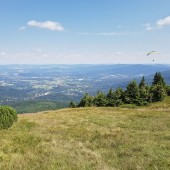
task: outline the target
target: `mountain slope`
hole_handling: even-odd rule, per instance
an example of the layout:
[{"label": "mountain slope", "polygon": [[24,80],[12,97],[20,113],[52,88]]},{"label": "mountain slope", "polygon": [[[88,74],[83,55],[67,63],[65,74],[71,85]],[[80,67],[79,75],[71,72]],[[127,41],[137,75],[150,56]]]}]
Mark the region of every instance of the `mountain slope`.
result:
[{"label": "mountain slope", "polygon": [[165,79],[167,84],[170,84],[170,70],[166,70],[168,71],[163,71],[162,74]]},{"label": "mountain slope", "polygon": [[169,137],[170,136],[168,126],[170,119],[169,115],[170,111],[170,98],[168,97],[164,102],[156,103],[148,107],[133,108],[87,108],[65,109],[54,111],[49,111],[33,114],[27,114],[19,115],[19,120],[11,129],[0,131],[0,162],[0,169],[39,169],[43,170],[60,169],[125,169],[168,169]]}]

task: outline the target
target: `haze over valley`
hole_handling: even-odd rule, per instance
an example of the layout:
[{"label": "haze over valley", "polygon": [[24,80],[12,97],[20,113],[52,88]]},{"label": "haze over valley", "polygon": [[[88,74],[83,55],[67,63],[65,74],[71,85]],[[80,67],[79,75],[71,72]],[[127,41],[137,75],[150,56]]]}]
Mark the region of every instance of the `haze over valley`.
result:
[{"label": "haze over valley", "polygon": [[[150,84],[153,78],[153,74],[158,71],[165,73],[165,80],[170,83],[169,75],[170,65],[123,65],[118,65],[12,65],[0,66],[0,104],[8,104],[15,107],[19,105],[23,105],[24,100],[26,103],[33,102],[54,102],[55,104],[54,108],[58,108],[67,107],[69,102],[72,101],[77,102],[86,92],[92,95],[94,95],[99,91],[107,92],[110,88],[115,89],[119,87],[125,88],[130,81],[134,79],[138,81],[144,76],[145,76],[147,82]],[[44,109],[48,109],[49,106],[47,104]]]}]

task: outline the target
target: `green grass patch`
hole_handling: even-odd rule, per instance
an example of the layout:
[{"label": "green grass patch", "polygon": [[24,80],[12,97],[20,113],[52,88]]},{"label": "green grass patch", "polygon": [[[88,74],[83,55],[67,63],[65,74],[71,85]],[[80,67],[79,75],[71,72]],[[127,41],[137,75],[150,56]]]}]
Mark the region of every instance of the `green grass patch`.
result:
[{"label": "green grass patch", "polygon": [[32,170],[40,169],[45,170],[58,169],[91,170],[116,169],[120,170],[141,169],[139,170],[154,169],[165,170],[170,168],[170,149],[169,145],[170,141],[170,116],[169,97],[163,102],[159,102],[147,107],[127,108],[95,108],[83,108],[65,109],[53,111],[48,111],[35,114],[25,114],[19,115],[19,120],[11,129],[0,131],[0,169],[21,169],[25,170],[34,169]]}]

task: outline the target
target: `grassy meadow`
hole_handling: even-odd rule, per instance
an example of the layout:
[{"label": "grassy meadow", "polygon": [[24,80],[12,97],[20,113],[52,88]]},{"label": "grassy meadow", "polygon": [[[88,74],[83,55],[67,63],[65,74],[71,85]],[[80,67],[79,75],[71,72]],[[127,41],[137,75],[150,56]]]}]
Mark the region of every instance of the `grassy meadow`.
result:
[{"label": "grassy meadow", "polygon": [[115,108],[108,107],[108,108],[100,107],[102,108],[86,108],[64,109],[53,111],[48,111],[32,114],[26,114],[18,115],[18,121],[9,130],[0,130],[0,169],[5,170],[57,170],[55,169],[64,170],[133,170],[166,170],[170,169],[170,96],[164,102],[156,103],[146,107],[137,107],[133,108],[129,107]]}]

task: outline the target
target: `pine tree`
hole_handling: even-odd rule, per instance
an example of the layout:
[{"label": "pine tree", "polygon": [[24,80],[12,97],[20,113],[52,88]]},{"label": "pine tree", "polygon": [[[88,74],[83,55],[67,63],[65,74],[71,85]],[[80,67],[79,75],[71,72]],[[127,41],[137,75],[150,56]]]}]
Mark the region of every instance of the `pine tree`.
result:
[{"label": "pine tree", "polygon": [[88,107],[93,106],[93,97],[88,95],[88,93],[86,93],[83,97],[78,105],[78,107]]},{"label": "pine tree", "polygon": [[151,87],[150,91],[151,99],[150,98],[151,102],[163,101],[166,95],[166,91],[164,87],[162,87],[164,86],[160,84],[156,84],[152,86]]},{"label": "pine tree", "polygon": [[114,92],[111,88],[109,91],[106,98],[107,98],[107,106],[112,106],[116,107],[122,105],[123,103],[123,93],[124,93],[122,88],[117,88]]},{"label": "pine tree", "polygon": [[111,88],[106,96],[107,104],[105,105],[110,106],[115,106],[115,103],[113,99],[114,98],[114,94],[112,89]]},{"label": "pine tree", "polygon": [[145,87],[146,86],[145,79],[143,76],[140,83],[139,82],[139,87],[140,89]]},{"label": "pine tree", "polygon": [[131,104],[133,103],[134,105],[137,101],[138,99],[139,101],[140,94],[138,85],[135,80],[134,80],[130,82],[127,86],[125,93],[125,102]]},{"label": "pine tree", "polygon": [[112,99],[113,97],[113,91],[110,87],[110,89],[106,97],[108,99]]},{"label": "pine tree", "polygon": [[118,88],[114,91],[113,95],[115,96],[113,98],[115,102],[115,106],[119,106],[123,104],[124,93],[122,88]]},{"label": "pine tree", "polygon": [[166,84],[165,81],[160,72],[156,72],[153,79],[152,85],[157,85],[155,84],[163,85],[165,88]]},{"label": "pine tree", "polygon": [[102,92],[98,92],[94,99],[94,104],[97,106],[101,107],[102,106],[106,106],[107,104],[107,100],[106,95]]},{"label": "pine tree", "polygon": [[137,100],[137,105],[147,105],[149,101],[149,88],[150,90],[149,86],[147,86],[145,82],[145,78],[143,76],[139,84],[139,90],[140,96],[138,102]]},{"label": "pine tree", "polygon": [[156,72],[153,79],[152,85],[150,91],[150,101],[153,102],[161,101],[165,98],[167,90],[166,92],[166,85],[165,81],[160,72]]}]

